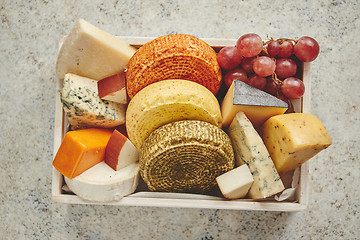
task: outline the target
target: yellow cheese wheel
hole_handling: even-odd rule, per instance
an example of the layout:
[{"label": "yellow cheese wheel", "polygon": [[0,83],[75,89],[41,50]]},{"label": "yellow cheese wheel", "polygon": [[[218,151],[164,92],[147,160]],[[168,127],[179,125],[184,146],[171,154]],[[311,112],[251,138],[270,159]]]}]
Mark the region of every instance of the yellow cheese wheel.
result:
[{"label": "yellow cheese wheel", "polygon": [[169,79],[184,79],[196,82],[206,87],[215,95],[219,89],[221,84],[221,70],[217,60],[216,52],[209,45],[199,38],[190,35],[182,34],[172,34],[163,36],[155,39],[145,44],[136,51],[129,61],[126,73],[127,85],[127,91],[130,98],[134,97],[136,93],[149,84],[162,80]]},{"label": "yellow cheese wheel", "polygon": [[235,162],[231,141],[227,134],[221,129],[213,125],[206,122],[194,120],[186,120],[169,123],[155,130],[145,141],[141,147],[139,156],[140,170],[143,179],[151,191],[181,192],[204,193],[212,189],[216,184],[216,177],[234,168]]},{"label": "yellow cheese wheel", "polygon": [[216,97],[210,91],[200,84],[186,80],[165,80],[150,85],[141,90],[129,103],[126,113],[126,125],[129,138],[134,145],[139,148],[145,139],[153,131],[157,128],[168,123],[180,120],[199,120],[207,122],[220,127],[222,121],[220,107]]}]

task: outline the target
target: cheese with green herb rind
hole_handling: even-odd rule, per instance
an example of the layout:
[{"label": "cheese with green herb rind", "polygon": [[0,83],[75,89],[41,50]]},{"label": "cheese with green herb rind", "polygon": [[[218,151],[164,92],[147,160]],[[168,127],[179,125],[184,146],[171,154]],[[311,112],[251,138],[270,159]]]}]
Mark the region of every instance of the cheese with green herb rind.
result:
[{"label": "cheese with green herb rind", "polygon": [[97,81],[72,74],[66,74],[64,80],[63,87],[60,93],[62,103],[65,114],[72,129],[91,128],[91,127],[108,128],[114,127],[123,124],[125,121],[125,105],[113,102],[101,100],[98,95],[97,85]]},{"label": "cheese with green herb rind", "polygon": [[229,135],[231,139],[235,154],[235,157],[237,166],[247,164],[253,176],[254,181],[248,193],[248,196],[253,199],[267,198],[285,189],[284,186],[277,171],[276,170],[273,162],[261,138],[248,119],[243,112],[237,113],[228,130]]}]

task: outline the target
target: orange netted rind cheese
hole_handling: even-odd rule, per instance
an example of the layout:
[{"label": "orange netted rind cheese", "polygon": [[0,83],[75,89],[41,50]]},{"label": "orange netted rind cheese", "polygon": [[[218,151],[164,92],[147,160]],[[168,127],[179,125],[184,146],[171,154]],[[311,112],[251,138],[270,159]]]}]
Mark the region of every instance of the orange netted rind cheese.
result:
[{"label": "orange netted rind cheese", "polygon": [[136,51],[129,61],[126,73],[127,85],[127,91],[130,98],[131,98],[144,87],[155,82],[168,79],[182,79],[194,81],[206,87],[214,94],[218,93],[221,83],[221,70],[217,60],[216,52],[204,41],[194,36],[183,34],[172,34],[159,37],[145,44]]}]

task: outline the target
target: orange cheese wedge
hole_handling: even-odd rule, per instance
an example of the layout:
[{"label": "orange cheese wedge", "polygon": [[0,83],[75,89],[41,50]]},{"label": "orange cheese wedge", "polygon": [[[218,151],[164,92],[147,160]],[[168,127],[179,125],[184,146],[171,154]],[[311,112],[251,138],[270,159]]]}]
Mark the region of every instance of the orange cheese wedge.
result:
[{"label": "orange cheese wedge", "polygon": [[93,128],[89,129],[85,129],[67,132],[65,136],[55,157],[53,162],[53,166],[62,174],[67,178],[71,179],[79,175],[83,172],[100,162],[104,159],[106,146],[111,136],[112,132],[106,129],[98,129]]},{"label": "orange cheese wedge", "polygon": [[208,89],[215,95],[220,88],[222,76],[220,67],[217,61],[217,57],[216,53],[212,47],[202,40],[194,36],[183,34],[172,34],[159,37],[145,44],[137,50],[130,60],[127,67],[126,76],[127,92],[130,98],[134,97],[136,93],[146,86],[158,81],[170,79],[182,79],[196,82],[204,86]]}]

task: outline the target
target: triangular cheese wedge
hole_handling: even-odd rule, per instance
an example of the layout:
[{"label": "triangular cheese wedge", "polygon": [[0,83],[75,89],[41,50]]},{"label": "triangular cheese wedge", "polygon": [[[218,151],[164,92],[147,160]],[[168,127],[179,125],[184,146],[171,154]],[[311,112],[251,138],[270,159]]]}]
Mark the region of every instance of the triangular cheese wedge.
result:
[{"label": "triangular cheese wedge", "polygon": [[269,118],[276,115],[282,114],[286,111],[288,107],[287,103],[263,91],[249,85],[241,81],[235,80],[230,87],[222,103],[221,110],[223,121],[223,127],[228,127],[235,116],[237,112],[244,112],[247,117],[251,122],[255,128],[260,126]]}]

